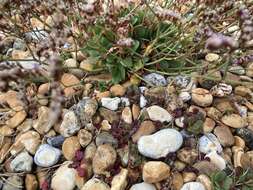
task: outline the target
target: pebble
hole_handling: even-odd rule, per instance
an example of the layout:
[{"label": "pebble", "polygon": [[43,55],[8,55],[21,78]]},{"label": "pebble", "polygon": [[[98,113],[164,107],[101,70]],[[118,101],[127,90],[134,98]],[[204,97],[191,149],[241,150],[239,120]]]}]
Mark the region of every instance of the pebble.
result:
[{"label": "pebble", "polygon": [[229,69],[229,73],[230,72],[234,74],[240,75],[244,75],[245,74],[245,70],[242,66],[238,65],[233,65],[235,66],[231,66]]},{"label": "pebble", "polygon": [[15,128],[19,126],[25,119],[27,115],[28,114],[24,111],[19,111],[15,113],[11,118],[6,121],[6,125],[12,128]]},{"label": "pebble", "polygon": [[183,76],[179,75],[178,77],[177,75],[174,79],[174,84],[178,87],[182,89],[182,88],[186,88],[190,82],[191,80],[191,78],[187,76]]},{"label": "pebble", "polygon": [[91,143],[85,148],[84,155],[84,159],[90,161],[92,161],[93,157],[94,158],[96,151],[97,147],[96,147],[95,143],[91,142],[93,143]]},{"label": "pebble", "polygon": [[6,125],[2,126],[0,128],[0,135],[3,136],[12,136],[14,133],[15,132],[14,129],[13,129]]},{"label": "pebble", "polygon": [[211,162],[203,160],[204,161],[199,161],[194,164],[193,167],[194,168],[198,170],[199,174],[204,174],[209,176],[215,172],[218,172],[219,170],[215,164]]},{"label": "pebble", "polygon": [[101,99],[102,106],[108,109],[113,111],[117,110],[121,101],[122,100],[118,97],[111,98],[105,97]]},{"label": "pebble", "polygon": [[76,105],[75,105],[70,109],[73,109],[78,118],[80,119],[81,125],[85,125],[86,123],[90,123],[92,119],[92,118],[95,114],[98,107],[98,104],[96,100],[88,97],[84,97],[83,99],[79,101]]},{"label": "pebble", "polygon": [[212,134],[212,133],[208,133],[203,136],[199,138],[199,151],[205,154],[206,154],[213,151],[217,151],[219,153],[223,152],[222,151],[222,147],[215,135]]},{"label": "pebble", "polygon": [[220,56],[217,54],[213,53],[209,53],[205,56],[205,60],[209,62],[214,62],[219,60]]},{"label": "pebble", "polygon": [[[95,174],[105,174],[107,169],[108,169],[112,166],[113,166],[116,160],[117,154],[115,150],[112,146],[108,144],[106,144],[98,146],[97,150],[93,158],[92,163],[93,170]],[[104,156],[101,156],[102,155]]]},{"label": "pebble", "polygon": [[245,148],[245,142],[242,138],[238,136],[234,136],[235,142],[235,146],[237,146],[243,149]]},{"label": "pebble", "polygon": [[244,169],[249,169],[249,168],[253,169],[253,151],[249,151],[243,154],[242,155],[240,161],[241,164]]},{"label": "pebble", "polygon": [[201,86],[202,87],[206,89],[211,89],[217,82],[222,80],[221,72],[219,71],[213,70],[211,69],[207,71],[206,75],[208,75],[210,77],[215,78],[217,81],[216,81],[210,79],[206,79],[201,77],[198,79],[198,81]]},{"label": "pebble", "polygon": [[176,126],[181,127],[179,128],[183,128],[185,124],[184,123],[185,117],[183,116],[181,117],[179,117],[175,119],[175,122]]},{"label": "pebble", "polygon": [[110,190],[110,188],[107,184],[100,180],[96,178],[93,178],[91,179],[85,183],[81,190]]},{"label": "pebble", "polygon": [[180,149],[177,153],[177,158],[181,161],[183,162],[191,165],[192,164],[197,160],[198,156],[198,151],[195,149],[185,148]]},{"label": "pebble", "polygon": [[191,100],[191,96],[189,92],[180,92],[179,96],[179,100],[180,99],[184,102],[189,102],[187,101]]},{"label": "pebble", "polygon": [[196,175],[194,172],[190,172],[184,171],[182,175],[184,183],[191,182],[191,181],[195,181],[197,176]]},{"label": "pebble", "polygon": [[109,131],[111,129],[111,125],[110,124],[107,120],[103,120],[101,123],[101,130],[104,131]]},{"label": "pebble", "polygon": [[177,130],[173,129],[163,129],[151,135],[143,136],[138,140],[138,149],[141,154],[147,157],[157,159],[163,157],[165,157],[168,153],[172,152],[176,152],[181,146],[183,142],[183,138],[182,136]]},{"label": "pebble", "polygon": [[73,160],[74,157],[77,150],[79,150],[81,147],[81,145],[80,145],[78,137],[74,136],[66,138],[62,146],[62,152],[64,156],[67,160]]},{"label": "pebble", "polygon": [[250,77],[253,77],[253,62],[252,62],[248,64],[246,70],[246,75]]},{"label": "pebble", "polygon": [[140,107],[143,108],[147,105],[148,102],[144,95],[141,94],[140,97]]},{"label": "pebble", "polygon": [[75,95],[76,91],[78,88],[76,88],[80,85],[80,81],[75,75],[68,73],[64,73],[61,78],[61,84],[65,87],[64,89],[64,93],[66,97],[73,97],[71,96]]},{"label": "pebble", "polygon": [[62,136],[65,137],[69,137],[73,135],[79,131],[81,127],[81,126],[80,122],[77,116],[74,112],[75,111],[68,111],[68,112],[64,114],[63,120],[60,126],[59,130]]},{"label": "pebble", "polygon": [[35,175],[31,174],[26,174],[25,181],[25,186],[26,190],[36,190],[40,187],[38,187],[38,182]]},{"label": "pebble", "polygon": [[125,97],[121,97],[120,100],[121,98],[121,102],[122,106],[126,107],[130,106],[130,103],[129,98]]},{"label": "pebble", "polygon": [[180,190],[180,189],[183,185],[184,183],[182,174],[177,171],[174,171],[170,174],[172,175],[171,184],[172,188],[176,190]]},{"label": "pebble", "polygon": [[203,174],[202,174],[198,176],[196,180],[196,181],[201,183],[205,186],[206,190],[212,190],[213,188],[212,182],[211,181],[209,177]]},{"label": "pebble", "polygon": [[79,130],[78,135],[79,142],[82,147],[86,147],[92,140],[93,136],[92,133],[91,133],[88,131],[84,129],[80,129],[82,130]]},{"label": "pebble", "polygon": [[236,86],[234,90],[234,93],[237,95],[245,97],[251,97],[252,96],[252,92],[251,89],[245,86]]},{"label": "pebble", "polygon": [[15,172],[30,172],[32,170],[33,160],[32,156],[31,156],[26,152],[22,152],[20,153],[11,161],[10,166],[11,170]]},{"label": "pebble", "polygon": [[203,107],[207,107],[211,105],[213,101],[213,97],[209,91],[205,89],[201,88],[196,88],[192,90],[192,101],[199,106]]},{"label": "pebble", "polygon": [[136,184],[135,184],[129,189],[132,190],[156,190],[155,186],[151,184],[144,182]]},{"label": "pebble", "polygon": [[236,114],[229,114],[231,115],[226,115],[221,118],[221,121],[226,125],[233,128],[242,128],[247,126],[247,123],[240,115]]},{"label": "pebble", "polygon": [[46,40],[47,37],[48,39],[49,34],[44,30],[37,31],[33,30],[35,31],[29,32],[24,33],[24,36],[26,40],[30,42],[32,41],[33,42],[37,42],[38,44],[38,42]]},{"label": "pebble", "polygon": [[13,44],[13,49],[25,51],[26,49],[26,45],[24,41],[22,39],[16,38]]},{"label": "pebble", "polygon": [[50,112],[49,108],[45,106],[41,106],[38,110],[38,119],[34,122],[33,127],[33,128],[41,134],[43,135],[49,131],[51,129],[52,125],[50,121],[48,120]]},{"label": "pebble", "polygon": [[248,148],[249,147],[251,149],[253,149],[253,131],[247,128],[241,128],[236,130],[237,135],[241,137],[245,142]]},{"label": "pebble", "polygon": [[226,161],[221,156],[216,153],[216,151],[213,151],[209,153],[205,156],[205,158],[209,158],[211,163],[212,163],[218,168],[221,170],[225,169],[226,167]]},{"label": "pebble", "polygon": [[187,182],[189,183],[184,184],[182,188],[179,190],[206,190],[203,184],[199,182]]},{"label": "pebble", "polygon": [[132,136],[133,143],[134,142],[136,143],[140,138],[141,137],[143,136],[153,134],[151,133],[155,132],[156,128],[152,121],[146,120],[147,121],[143,121],[140,125],[138,129]]},{"label": "pebble", "polygon": [[170,166],[163,162],[159,161],[148,161],[150,162],[146,162],[143,167],[142,178],[143,176],[143,181],[147,183],[156,183],[163,180],[167,179],[170,175]]},{"label": "pebble", "polygon": [[224,97],[230,95],[232,92],[232,86],[224,83],[220,83],[212,87],[210,91],[213,96],[218,97]]},{"label": "pebble", "polygon": [[47,143],[54,147],[59,148],[61,147],[65,139],[66,138],[61,135],[57,135],[59,136],[50,137],[47,139]]},{"label": "pebble", "polygon": [[203,127],[203,132],[206,133],[211,133],[213,130],[216,124],[214,120],[210,118],[207,117],[204,122]]},{"label": "pebble", "polygon": [[13,176],[8,177],[6,183],[4,183],[2,190],[22,190],[23,188],[23,181],[22,177],[15,175],[11,175]]},{"label": "pebble", "polygon": [[96,99],[99,100],[100,100],[105,97],[110,97],[111,93],[110,95],[110,91],[106,91],[102,92],[98,91],[94,91],[96,94]]},{"label": "pebble", "polygon": [[161,75],[156,73],[151,73],[149,74],[144,76],[144,80],[145,80],[150,83],[154,85],[155,86],[166,86],[167,82],[164,76]]},{"label": "pebble", "polygon": [[125,107],[122,112],[122,113],[121,117],[124,122],[128,124],[131,124],[133,122],[132,113],[130,107]]},{"label": "pebble", "polygon": [[116,175],[113,178],[111,184],[111,190],[125,190],[126,187],[128,182],[127,183],[128,174],[128,170],[123,168],[122,168],[120,172]]},{"label": "pebble", "polygon": [[110,133],[106,132],[102,132],[100,133],[96,136],[96,137],[95,141],[97,146],[99,146],[105,144],[109,144],[115,147],[119,146],[118,145],[118,140],[113,137]]},{"label": "pebble", "polygon": [[139,87],[140,93],[144,94],[146,90],[147,90],[149,89],[145,86],[141,86]]},{"label": "pebble", "polygon": [[214,129],[214,133],[218,139],[222,146],[226,147],[228,146],[232,146],[235,142],[233,134],[232,134],[230,129],[226,126],[218,126]]},{"label": "pebble", "polygon": [[133,103],[132,108],[133,120],[134,120],[138,119],[140,112],[140,107],[138,105],[134,104]]},{"label": "pebble", "polygon": [[147,111],[150,119],[154,121],[166,122],[170,122],[172,120],[172,116],[171,115],[168,111],[161,107],[156,105],[152,106],[151,106],[147,108]]},{"label": "pebble", "polygon": [[51,146],[47,144],[42,144],[38,149],[34,157],[34,161],[36,164],[37,165],[41,167],[49,167],[55,165],[59,160],[61,155],[61,151],[58,149]]},{"label": "pebble", "polygon": [[117,85],[113,85],[110,89],[110,91],[113,96],[121,96],[119,97],[124,96],[124,95],[126,91],[126,87],[125,89],[122,85],[118,84],[115,84]]},{"label": "pebble", "polygon": [[117,115],[117,113],[108,109],[101,107],[100,109],[99,107],[99,112],[102,117],[110,123],[116,122],[119,121],[120,117],[119,119],[119,115]]},{"label": "pebble", "polygon": [[38,147],[41,142],[39,133],[38,133],[35,131],[31,130],[31,131],[26,132],[20,135],[16,140],[13,146],[14,146],[13,150],[17,149],[15,147],[19,147],[22,143],[23,146],[29,153],[34,155]]},{"label": "pebble", "polygon": [[75,179],[76,173],[75,169],[69,167],[69,165],[71,162],[66,161],[58,168],[52,178],[51,184],[51,188],[54,190],[73,190],[75,186]]},{"label": "pebble", "polygon": [[70,58],[64,61],[64,67],[66,67],[70,73],[78,77],[79,78],[81,78],[83,76],[84,72],[80,69],[78,69],[78,64],[76,60],[72,58]]}]

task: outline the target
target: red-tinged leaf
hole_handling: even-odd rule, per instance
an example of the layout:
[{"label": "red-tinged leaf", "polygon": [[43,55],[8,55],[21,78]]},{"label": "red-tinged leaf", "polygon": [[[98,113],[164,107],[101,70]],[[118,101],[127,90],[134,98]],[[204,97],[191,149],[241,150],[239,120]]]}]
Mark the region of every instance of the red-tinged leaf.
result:
[{"label": "red-tinged leaf", "polygon": [[49,184],[47,180],[45,180],[41,185],[41,189],[44,190],[49,190]]},{"label": "red-tinged leaf", "polygon": [[84,156],[84,152],[80,150],[77,150],[75,153],[75,155],[74,160],[77,161],[81,161],[82,160]]},{"label": "red-tinged leaf", "polygon": [[80,166],[76,168],[76,170],[79,176],[81,177],[85,177],[86,175],[86,169],[81,167],[82,166]]}]

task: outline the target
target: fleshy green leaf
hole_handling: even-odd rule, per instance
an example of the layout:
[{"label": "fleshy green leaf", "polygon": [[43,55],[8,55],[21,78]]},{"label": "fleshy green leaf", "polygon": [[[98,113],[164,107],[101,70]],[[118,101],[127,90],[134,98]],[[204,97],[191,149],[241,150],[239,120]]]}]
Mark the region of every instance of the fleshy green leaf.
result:
[{"label": "fleshy green leaf", "polygon": [[124,67],[131,68],[133,66],[133,62],[131,58],[129,57],[127,58],[120,61],[120,62]]},{"label": "fleshy green leaf", "polygon": [[230,177],[226,177],[223,183],[223,186],[224,190],[230,190],[231,187],[233,183],[233,179]]}]

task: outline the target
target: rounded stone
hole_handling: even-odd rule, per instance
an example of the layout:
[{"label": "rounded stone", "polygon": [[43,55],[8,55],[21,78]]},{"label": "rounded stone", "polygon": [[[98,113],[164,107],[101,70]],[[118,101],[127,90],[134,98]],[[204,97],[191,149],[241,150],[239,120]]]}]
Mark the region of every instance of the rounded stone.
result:
[{"label": "rounded stone", "polygon": [[117,85],[113,85],[110,89],[110,93],[111,92],[113,96],[123,96],[125,93],[126,92],[126,88],[119,84],[115,84]]},{"label": "rounded stone", "polygon": [[62,152],[64,156],[67,160],[72,160],[74,158],[76,151],[80,149],[81,147],[81,145],[80,145],[78,137],[74,136],[72,137],[66,138],[62,146]]},{"label": "rounded stone", "polygon": [[107,184],[100,180],[95,178],[93,178],[91,179],[85,183],[81,190],[110,190],[110,188]]},{"label": "rounded stone", "polygon": [[246,69],[246,75],[250,77],[253,77],[253,62],[252,62],[250,63],[249,63]]},{"label": "rounded stone", "polygon": [[79,142],[82,147],[86,147],[91,141],[93,136],[92,135],[90,132],[84,129],[82,129],[78,132],[78,136]]},{"label": "rounded stone", "polygon": [[150,119],[154,121],[166,122],[170,122],[172,120],[172,116],[171,115],[168,111],[161,107],[156,105],[152,106],[151,106],[147,108],[147,111]]},{"label": "rounded stone", "polygon": [[216,152],[221,153],[222,151],[222,147],[215,135],[212,134],[212,133],[208,133],[204,135],[205,136],[200,137],[199,142],[199,151],[205,154],[206,154],[213,151],[218,151]]},{"label": "rounded stone", "polygon": [[192,90],[192,98],[193,102],[199,106],[203,107],[207,107],[211,105],[213,101],[213,97],[209,91],[205,89],[201,88],[196,88]]},{"label": "rounded stone", "polygon": [[20,153],[11,161],[10,166],[11,170],[15,172],[30,172],[32,169],[33,162],[33,158],[26,152],[22,152]]},{"label": "rounded stone", "polygon": [[[98,146],[97,150],[93,158],[92,163],[93,170],[95,174],[105,174],[107,169],[109,169],[114,164],[116,160],[117,154],[115,150],[112,146],[108,144],[106,144]],[[102,155],[104,156],[101,156]]]},{"label": "rounded stone", "polygon": [[81,127],[81,125],[75,113],[73,112],[75,111],[69,111],[64,115],[63,120],[60,126],[60,129],[59,129],[62,136],[67,137],[69,137],[73,135],[79,131]]},{"label": "rounded stone", "polygon": [[121,117],[124,122],[128,124],[131,124],[133,120],[132,115],[132,113],[130,107],[125,107],[122,112],[122,116]]},{"label": "rounded stone", "polygon": [[218,126],[214,129],[214,133],[217,137],[220,142],[224,147],[231,146],[235,143],[235,140],[233,135],[229,128],[226,126]]},{"label": "rounded stone", "polygon": [[191,96],[189,92],[180,92],[179,96],[179,100],[180,99],[184,102],[186,102],[190,100],[191,100]]},{"label": "rounded stone", "polygon": [[217,54],[213,53],[209,53],[205,56],[205,60],[209,62],[214,62],[218,60],[219,60],[220,56]]},{"label": "rounded stone", "polygon": [[75,179],[76,173],[75,169],[69,167],[70,162],[66,161],[68,162],[64,162],[63,165],[58,168],[52,178],[51,184],[51,188],[54,190],[73,190],[75,186]]},{"label": "rounded stone", "polygon": [[179,190],[206,190],[203,184],[198,182],[189,182],[185,184],[184,184],[182,188]]},{"label": "rounded stone", "polygon": [[37,190],[38,188],[38,182],[35,175],[31,174],[26,174],[25,181],[25,186],[26,190]]},{"label": "rounded stone", "polygon": [[133,142],[137,142],[141,136],[153,134],[151,133],[155,132],[156,128],[152,121],[146,120],[147,121],[143,121],[140,125],[138,129],[132,136],[132,138]]},{"label": "rounded stone", "polygon": [[34,157],[34,161],[36,164],[37,165],[41,167],[48,167],[52,166],[57,163],[60,158],[61,154],[61,151],[58,149],[51,146],[47,144],[42,144],[44,145],[40,145],[40,146],[36,152]]},{"label": "rounded stone", "polygon": [[209,158],[211,163],[213,163],[215,166],[221,170],[225,169],[226,167],[226,161],[223,159],[225,158],[223,158],[214,151],[209,153],[205,156],[205,158]]},{"label": "rounded stone", "polygon": [[65,139],[62,135],[57,135],[59,136],[50,137],[47,139],[47,143],[54,147],[58,148],[61,147]]},{"label": "rounded stone", "polygon": [[143,136],[139,138],[138,145],[138,149],[141,154],[147,157],[153,158],[156,159],[163,157],[165,157],[168,153],[172,152],[176,152],[181,146],[183,142],[183,138],[182,136],[177,130],[173,129],[164,129],[157,132],[152,135]]},{"label": "rounded stone", "polygon": [[219,83],[219,84],[212,87],[210,91],[213,96],[218,97],[224,97],[230,95],[232,92],[232,86],[224,83]]},{"label": "rounded stone", "polygon": [[101,99],[102,106],[108,109],[113,111],[117,110],[119,105],[121,101],[122,100],[118,97],[112,98],[110,98],[105,97]]},{"label": "rounded stone", "polygon": [[229,114],[231,115],[226,115],[221,118],[221,121],[226,125],[233,128],[242,128],[247,126],[247,123],[240,115],[236,114]]},{"label": "rounded stone", "polygon": [[166,163],[158,161],[150,161],[146,163],[145,163],[143,167],[143,181],[149,183],[156,183],[165,179],[169,177],[170,175],[170,168]]},{"label": "rounded stone", "polygon": [[143,182],[141,183],[135,184],[129,189],[132,190],[156,190],[155,186],[153,184],[145,183],[147,182]]},{"label": "rounded stone", "polygon": [[119,146],[118,145],[118,140],[113,137],[110,133],[106,132],[102,132],[98,134],[95,140],[97,146],[99,146],[103,144],[109,144],[115,147]]},{"label": "rounded stone", "polygon": [[144,76],[145,81],[146,81],[152,84],[152,85],[159,86],[166,86],[167,82],[164,76],[161,75],[156,73],[151,73],[149,74]]},{"label": "rounded stone", "polygon": [[17,145],[17,146],[22,143],[25,148],[29,153],[34,155],[38,147],[41,142],[39,133],[35,132],[37,131],[29,130],[31,131],[26,132],[19,136],[19,137],[14,144],[14,146]]}]

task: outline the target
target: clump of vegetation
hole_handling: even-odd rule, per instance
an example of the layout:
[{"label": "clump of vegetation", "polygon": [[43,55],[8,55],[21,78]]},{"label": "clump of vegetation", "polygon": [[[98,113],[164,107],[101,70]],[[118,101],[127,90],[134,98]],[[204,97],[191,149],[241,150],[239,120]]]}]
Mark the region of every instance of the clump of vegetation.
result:
[{"label": "clump of vegetation", "polygon": [[216,173],[214,173],[211,177],[212,182],[214,190],[240,190],[251,190],[253,187],[253,172],[251,169],[243,170],[244,169],[237,167],[239,168],[235,168],[235,171],[231,172],[228,174],[224,171],[220,171]]}]

